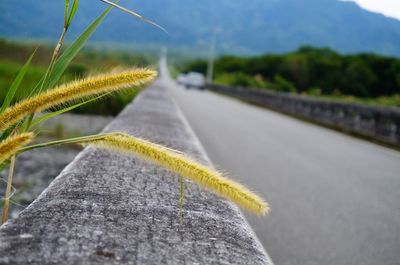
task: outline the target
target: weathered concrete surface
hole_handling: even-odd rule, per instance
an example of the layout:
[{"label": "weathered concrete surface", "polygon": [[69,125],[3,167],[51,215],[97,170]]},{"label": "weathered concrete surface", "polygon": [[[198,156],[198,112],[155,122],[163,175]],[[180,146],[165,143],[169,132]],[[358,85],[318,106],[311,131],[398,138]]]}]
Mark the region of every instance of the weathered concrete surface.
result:
[{"label": "weathered concrete surface", "polygon": [[[13,179],[13,186],[16,190],[11,199],[12,201],[9,211],[10,218],[16,218],[20,212],[35,200],[49,185],[60,173],[76,156],[81,151],[76,148],[58,147],[49,147],[51,148],[33,150],[19,155],[16,162],[16,166]],[[4,170],[0,175],[2,179],[0,185],[0,198],[5,198],[6,182],[8,170]]]},{"label": "weathered concrete surface", "polygon": [[[270,260],[237,208],[227,201],[223,200],[191,183],[186,182],[186,190],[183,225],[179,224],[179,182],[176,176],[165,170],[138,159],[107,151],[86,148],[56,179],[44,193],[15,219],[8,222],[0,228],[0,264],[271,264]],[[173,148],[187,152],[207,163],[206,155],[175,105],[164,88],[155,83],[154,86],[145,91],[108,126],[105,131],[122,131],[146,138]]]}]

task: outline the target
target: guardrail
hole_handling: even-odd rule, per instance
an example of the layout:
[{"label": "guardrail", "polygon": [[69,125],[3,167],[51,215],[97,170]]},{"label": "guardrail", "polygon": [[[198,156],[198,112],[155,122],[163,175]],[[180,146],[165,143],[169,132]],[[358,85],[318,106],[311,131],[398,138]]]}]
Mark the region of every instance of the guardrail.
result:
[{"label": "guardrail", "polygon": [[[185,200],[182,225],[179,220],[179,179],[172,173],[139,159],[108,151],[100,150],[89,147],[79,154],[35,201],[14,220],[10,220],[0,228],[0,264],[158,264],[273,264],[236,206],[188,181],[185,185]],[[112,122],[106,127],[105,132],[121,131],[145,138],[188,153],[202,161],[209,164],[206,154],[182,114],[165,89],[157,83],[143,92]]]},{"label": "guardrail", "polygon": [[281,112],[324,125],[345,131],[346,132],[370,138],[393,146],[400,147],[400,109],[394,108],[335,102],[324,100],[316,99],[305,96],[294,95],[287,93],[249,88],[221,86],[223,85],[208,84],[207,88],[214,91],[238,98],[242,100],[266,107]]}]

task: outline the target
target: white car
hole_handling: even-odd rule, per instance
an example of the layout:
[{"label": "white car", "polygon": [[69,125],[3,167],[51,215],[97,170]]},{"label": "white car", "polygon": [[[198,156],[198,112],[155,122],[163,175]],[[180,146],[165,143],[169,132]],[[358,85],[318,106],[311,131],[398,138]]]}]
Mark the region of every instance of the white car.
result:
[{"label": "white car", "polygon": [[179,84],[184,86],[188,89],[193,88],[201,89],[202,91],[205,87],[205,78],[203,74],[196,72],[191,72],[187,74],[180,74],[177,78],[178,85]]}]

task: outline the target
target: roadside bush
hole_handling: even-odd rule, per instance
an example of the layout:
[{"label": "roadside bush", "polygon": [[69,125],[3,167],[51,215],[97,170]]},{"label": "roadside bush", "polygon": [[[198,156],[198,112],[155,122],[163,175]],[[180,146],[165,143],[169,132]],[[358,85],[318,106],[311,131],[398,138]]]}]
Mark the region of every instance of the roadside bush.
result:
[{"label": "roadside bush", "polygon": [[[215,78],[218,82],[230,85],[239,84],[245,86],[270,87],[265,80],[273,80],[276,90],[304,93],[311,87],[318,87],[322,95],[328,96],[335,94],[358,97],[365,99],[394,96],[400,94],[400,59],[373,54],[365,54],[343,55],[327,48],[317,48],[306,46],[293,52],[284,54],[270,54],[251,57],[221,56],[215,63]],[[182,67],[187,71],[193,70],[203,72],[207,67],[207,61],[196,60],[195,62],[186,64]],[[258,84],[256,79],[265,81]]]},{"label": "roadside bush", "polygon": [[222,74],[217,77],[215,81],[217,83],[226,84],[234,86],[253,87],[264,88],[268,87],[268,83],[264,81],[248,75],[244,73],[240,72],[236,73],[232,73],[232,74],[228,73]]},{"label": "roadside bush", "polygon": [[275,90],[283,92],[296,92],[296,89],[292,82],[291,82],[287,80],[281,76],[279,75],[275,75],[274,80],[274,86]]}]

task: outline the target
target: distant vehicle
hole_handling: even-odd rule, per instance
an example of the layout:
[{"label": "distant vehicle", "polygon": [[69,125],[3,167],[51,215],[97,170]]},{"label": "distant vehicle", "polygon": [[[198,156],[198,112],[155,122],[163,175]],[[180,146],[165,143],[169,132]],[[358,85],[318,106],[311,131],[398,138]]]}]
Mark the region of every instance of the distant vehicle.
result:
[{"label": "distant vehicle", "polygon": [[176,82],[180,85],[185,85],[186,81],[186,74],[179,74],[176,80],[178,81]]},{"label": "distant vehicle", "polygon": [[187,74],[182,74],[178,75],[177,79],[177,83],[184,86],[188,89],[192,88],[196,88],[202,90],[205,88],[205,78],[203,74],[196,72],[191,72]]}]

